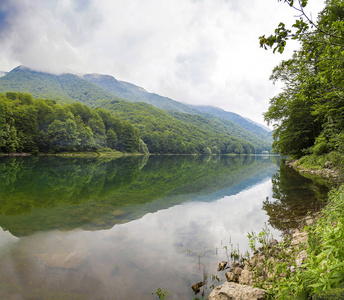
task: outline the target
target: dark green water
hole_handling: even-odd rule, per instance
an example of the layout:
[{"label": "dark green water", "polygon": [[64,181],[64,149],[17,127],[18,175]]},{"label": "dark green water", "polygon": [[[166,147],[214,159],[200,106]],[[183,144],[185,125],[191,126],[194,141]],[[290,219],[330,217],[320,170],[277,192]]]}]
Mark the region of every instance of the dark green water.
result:
[{"label": "dark green water", "polygon": [[[285,226],[292,223],[294,217],[319,207],[327,190],[281,165],[277,157],[249,156],[237,157],[219,156],[202,157],[190,156],[166,156],[162,157],[88,158],[58,157],[44,157],[0,158],[0,299],[102,299],[155,299],[153,293],[160,288],[171,292],[169,299],[191,299],[195,296],[190,288],[192,284],[202,280],[204,271],[216,275],[217,263],[227,257],[223,246],[229,246],[229,241],[240,244],[240,251],[245,252],[247,245],[246,232],[260,231],[265,222],[271,225],[271,230],[276,237]],[[209,278],[205,294],[209,294],[212,282]]]}]

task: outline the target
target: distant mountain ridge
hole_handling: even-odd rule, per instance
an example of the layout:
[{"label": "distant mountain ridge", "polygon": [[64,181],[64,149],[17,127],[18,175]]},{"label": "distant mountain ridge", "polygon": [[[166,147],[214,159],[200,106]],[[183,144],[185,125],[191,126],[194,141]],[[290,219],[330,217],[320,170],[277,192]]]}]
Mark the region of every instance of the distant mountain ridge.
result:
[{"label": "distant mountain ridge", "polygon": [[63,100],[69,103],[77,101],[91,106],[95,97],[107,100],[112,100],[117,97],[103,89],[83,79],[76,75],[67,73],[66,74],[56,75],[32,70],[24,66],[18,66],[4,76],[0,78],[0,92],[14,91],[21,92],[28,92],[35,98],[47,98],[57,100]]},{"label": "distant mountain ridge", "polygon": [[210,106],[188,105],[189,107],[201,112],[205,114],[210,114],[215,116],[221,119],[227,120],[237,124],[243,128],[253,133],[262,138],[272,138],[271,134],[271,130],[269,131],[261,126],[258,125],[254,122],[245,118],[244,118],[238,114],[231,112],[226,111],[222,109],[216,107]]},{"label": "distant mountain ridge", "polygon": [[[267,132],[236,114],[216,108],[196,106],[190,106],[163,96],[148,92],[144,89],[131,83],[120,81],[109,75],[95,74],[88,74],[80,76],[73,74],[66,74],[56,75],[32,70],[20,65],[0,78],[0,92],[14,91],[31,93],[34,98],[46,98],[69,103],[78,102],[93,107],[102,107],[111,111],[117,116],[132,123],[140,129],[143,137],[149,131],[149,139],[153,138],[151,134],[154,130],[160,135],[160,139],[165,139],[161,136],[165,134],[172,134],[171,130],[180,135],[177,128],[172,130],[170,126],[160,126],[157,122],[159,115],[165,115],[169,122],[181,121],[178,126],[183,126],[182,123],[202,131],[204,133],[211,132],[217,135],[223,135],[248,141],[254,144],[259,151],[270,150],[271,141]],[[149,104],[164,111],[158,112],[147,105],[141,106],[139,102]],[[148,124],[149,120],[153,124],[147,125],[142,124],[143,112],[146,116],[144,124]],[[166,112],[170,115],[173,119],[167,117]],[[160,124],[165,123],[161,118]]]},{"label": "distant mountain ridge", "polygon": [[85,74],[82,78],[100,87],[114,95],[119,97],[124,98],[131,102],[142,102],[150,104],[158,108],[166,110],[171,110],[185,113],[189,113],[193,114],[197,112],[186,105],[180,102],[174,100],[167,97],[161,96],[157,94],[148,92],[144,89],[131,83],[116,80],[115,78],[109,75],[93,74]]},{"label": "distant mountain ridge", "polygon": [[208,106],[191,105],[182,103],[169,98],[161,96],[157,94],[148,92],[144,89],[131,83],[116,80],[115,78],[109,75],[93,74],[85,74],[82,78],[95,84],[96,85],[117,96],[127,99],[132,102],[144,102],[165,110],[171,110],[184,113],[195,114],[200,114],[206,117],[210,117],[206,114],[210,114],[225,120],[233,122],[255,134],[263,138],[269,136],[268,132],[271,132],[268,128],[254,122],[239,115],[216,107]]}]

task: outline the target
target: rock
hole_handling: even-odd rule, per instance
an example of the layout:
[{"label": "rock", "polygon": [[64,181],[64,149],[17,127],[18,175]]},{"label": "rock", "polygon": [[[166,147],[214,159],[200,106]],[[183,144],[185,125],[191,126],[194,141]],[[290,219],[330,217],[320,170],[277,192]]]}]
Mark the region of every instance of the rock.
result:
[{"label": "rock", "polygon": [[234,269],[234,274],[237,275],[241,275],[242,271],[243,270],[239,267],[238,267]]},{"label": "rock", "polygon": [[330,161],[326,161],[324,165],[326,167],[324,168],[331,169],[332,169],[332,163]]},{"label": "rock", "polygon": [[226,272],[226,274],[225,275],[228,282],[238,282],[239,276],[235,274],[232,272]]},{"label": "rock", "polygon": [[199,293],[200,292],[200,288],[206,283],[203,282],[199,282],[195,284],[191,287],[195,294]]},{"label": "rock", "polygon": [[310,218],[306,219],[306,225],[309,226],[313,224],[314,222],[314,220]]},{"label": "rock", "polygon": [[240,266],[241,265],[237,262],[233,262],[232,265],[232,267],[233,269]]},{"label": "rock", "polygon": [[237,284],[232,282],[225,282],[225,283],[217,287],[211,292],[209,296],[209,300],[229,300],[227,299],[236,300],[266,300],[266,291],[262,289],[250,287],[251,286]]},{"label": "rock", "polygon": [[252,285],[253,283],[253,272],[252,272],[248,270],[242,270],[241,275],[239,278],[239,284],[241,284]]},{"label": "rock", "polygon": [[276,246],[278,245],[278,241],[275,239],[271,238],[269,241],[269,245],[268,243],[269,247]]},{"label": "rock", "polygon": [[223,271],[227,265],[227,262],[225,261],[223,261],[220,263],[219,264],[217,271]]},{"label": "rock", "polygon": [[295,262],[298,267],[306,260],[308,259],[308,256],[306,251],[304,250],[300,252],[297,256]]},{"label": "rock", "polygon": [[293,237],[291,243],[292,246],[295,246],[301,243],[306,243],[307,241],[308,235],[307,237],[307,232],[300,232],[297,230],[293,235]]}]

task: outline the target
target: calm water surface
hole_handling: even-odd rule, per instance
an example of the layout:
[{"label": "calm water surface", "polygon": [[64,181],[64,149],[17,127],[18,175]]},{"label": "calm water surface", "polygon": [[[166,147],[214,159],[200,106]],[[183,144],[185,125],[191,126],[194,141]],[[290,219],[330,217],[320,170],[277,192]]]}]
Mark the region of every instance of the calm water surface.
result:
[{"label": "calm water surface", "polygon": [[154,294],[158,289],[169,290],[171,295],[166,299],[184,299],[201,298],[201,294],[194,295],[190,285],[203,280],[204,272],[208,275],[207,285],[202,291],[206,297],[210,292],[212,283],[209,274],[224,276],[216,271],[219,261],[226,260],[225,245],[229,248],[231,243],[243,253],[248,249],[247,232],[260,231],[266,222],[276,238],[282,229],[292,222],[293,217],[318,208],[327,190],[287,168],[275,157],[251,156],[238,157],[218,156],[203,157],[185,156],[168,156],[164,157],[89,158],[45,157],[0,158],[0,299],[158,299]]}]

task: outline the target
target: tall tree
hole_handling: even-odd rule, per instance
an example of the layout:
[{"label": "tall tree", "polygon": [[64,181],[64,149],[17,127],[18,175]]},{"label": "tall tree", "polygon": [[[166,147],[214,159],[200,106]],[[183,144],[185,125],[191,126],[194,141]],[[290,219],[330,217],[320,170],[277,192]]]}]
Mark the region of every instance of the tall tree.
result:
[{"label": "tall tree", "polygon": [[308,1],[286,1],[289,5],[299,12],[299,17],[293,25],[293,30],[286,29],[283,23],[275,30],[275,34],[265,38],[265,36],[260,37],[260,43],[263,48],[271,47],[276,51],[283,52],[288,39],[300,40],[301,46],[300,50],[296,51],[291,59],[284,61],[274,69],[271,79],[283,81],[284,87],[283,91],[277,96],[271,99],[269,110],[265,114],[265,120],[274,124],[275,129],[274,138],[274,147],[283,154],[291,154],[297,156],[312,152],[319,154],[337,149],[343,139],[344,117],[344,75],[341,71],[344,65],[344,2],[337,0],[326,0],[324,9],[319,13],[317,23],[303,12]]}]

